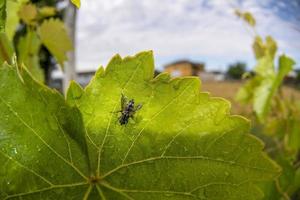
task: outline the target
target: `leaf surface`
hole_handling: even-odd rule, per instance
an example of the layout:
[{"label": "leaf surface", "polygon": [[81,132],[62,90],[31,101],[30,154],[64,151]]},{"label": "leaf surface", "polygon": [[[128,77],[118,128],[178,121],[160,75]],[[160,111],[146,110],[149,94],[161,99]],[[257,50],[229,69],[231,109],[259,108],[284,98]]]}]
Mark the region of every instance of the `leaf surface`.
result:
[{"label": "leaf surface", "polygon": [[56,59],[61,66],[63,66],[64,61],[68,60],[67,59],[66,53],[72,50],[73,48],[72,43],[69,36],[68,36],[64,23],[57,19],[52,19],[48,20],[45,20],[41,26],[40,25],[39,34],[42,42]]},{"label": "leaf surface", "polygon": [[[89,171],[86,151],[84,151],[84,139],[83,132],[78,119],[73,109],[67,106],[62,96],[56,92],[41,85],[34,81],[26,70],[19,71],[14,67],[4,64],[0,69],[0,81],[1,85],[0,94],[0,161],[0,199],[60,199],[62,194],[68,197],[75,197],[81,200],[88,187],[86,175]],[[74,124],[78,124],[76,130],[70,130],[65,127],[74,127]],[[72,126],[66,126],[73,122]]]},{"label": "leaf surface", "polygon": [[[89,150],[91,161],[91,168],[102,181],[98,185],[106,199],[249,199],[259,199],[262,195],[253,183],[274,177],[278,170],[272,162],[268,161],[262,151],[262,144],[248,133],[250,124],[243,118],[229,115],[229,103],[222,99],[209,97],[207,93],[199,93],[200,84],[198,78],[184,78],[170,79],[169,75],[163,73],[153,80],[153,57],[151,52],[144,52],[132,57],[121,59],[118,55],[113,58],[105,70],[100,69],[90,84],[83,92],[74,83],[70,88],[69,93],[76,94],[74,99],[68,98],[78,106],[82,113],[87,132]],[[143,105],[142,109],[137,112],[132,120],[125,126],[121,126],[118,120],[119,114],[115,112],[121,109],[121,94]],[[248,189],[252,194],[247,193]]]},{"label": "leaf surface", "polygon": [[11,42],[15,34],[16,29],[19,23],[19,19],[18,12],[22,5],[29,1],[27,0],[6,0],[6,11],[7,13],[5,31],[10,41],[11,39]]},{"label": "leaf surface", "polygon": [[22,21],[28,25],[35,25],[36,21],[36,20],[38,13],[36,5],[32,4],[23,4],[20,8],[20,9],[18,13],[19,17]]},{"label": "leaf surface", "polygon": [[26,34],[26,35],[20,38],[18,45],[18,61],[21,65],[24,64],[25,66],[30,72],[33,76],[33,77],[42,82],[44,82],[44,73],[41,67],[40,66],[39,51],[41,46],[41,42],[36,32],[29,30]]},{"label": "leaf surface", "polygon": [[2,63],[6,61],[7,63],[11,63],[12,61],[13,56],[14,52],[14,49],[12,44],[9,40],[6,33],[2,32],[0,34],[0,65],[2,65]]},{"label": "leaf surface", "polygon": [[[100,68],[87,88],[83,89],[75,82],[71,83],[67,96],[66,103],[60,95],[32,80],[25,69],[20,76],[15,68],[7,66],[2,67],[0,75],[1,91],[0,107],[3,120],[0,123],[0,162],[5,164],[0,167],[1,198],[10,199],[56,199],[63,197],[67,199],[138,200],[158,199],[167,200],[179,200],[210,199],[214,200],[233,199],[259,200],[263,195],[256,182],[271,180],[279,175],[279,167],[262,152],[263,144],[249,133],[249,123],[245,118],[229,115],[229,103],[223,99],[210,97],[207,93],[199,93],[200,84],[199,79],[194,77],[172,79],[166,74],[161,74],[153,79],[153,52],[143,52],[133,57],[122,58],[118,55],[113,58],[105,69]],[[135,105],[141,104],[142,108],[136,112],[126,125],[120,125],[118,119],[121,114],[116,112],[121,109],[121,94],[135,101]],[[15,93],[8,93],[13,87]]]},{"label": "leaf surface", "polygon": [[1,0],[0,3],[0,33],[4,32],[5,31],[6,15],[6,0]]}]

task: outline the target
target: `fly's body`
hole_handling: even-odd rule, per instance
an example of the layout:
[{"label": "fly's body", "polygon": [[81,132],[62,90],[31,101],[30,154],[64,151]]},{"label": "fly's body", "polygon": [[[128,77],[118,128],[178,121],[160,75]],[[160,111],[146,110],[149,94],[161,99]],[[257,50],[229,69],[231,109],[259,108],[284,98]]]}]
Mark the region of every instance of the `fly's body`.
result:
[{"label": "fly's body", "polygon": [[120,125],[126,125],[129,121],[130,118],[134,119],[134,115],[136,112],[137,111],[142,108],[142,105],[140,104],[139,103],[136,107],[135,104],[134,99],[132,99],[129,101],[127,101],[127,99],[122,93],[121,102],[121,110],[116,112],[120,112],[121,114],[121,115],[118,120],[119,120]]}]

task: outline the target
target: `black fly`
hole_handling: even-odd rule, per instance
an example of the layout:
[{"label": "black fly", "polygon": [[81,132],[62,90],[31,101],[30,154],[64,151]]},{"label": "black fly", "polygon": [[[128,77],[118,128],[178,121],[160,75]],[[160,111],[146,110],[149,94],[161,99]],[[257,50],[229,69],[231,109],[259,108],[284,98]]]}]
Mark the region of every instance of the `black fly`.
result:
[{"label": "black fly", "polygon": [[121,109],[120,111],[116,111],[121,113],[121,116],[118,118],[120,125],[126,125],[128,122],[130,117],[131,118],[133,119],[135,112],[142,108],[142,104],[138,104],[137,106],[133,105],[135,104],[134,99],[128,100],[124,94],[122,94],[121,99]]}]

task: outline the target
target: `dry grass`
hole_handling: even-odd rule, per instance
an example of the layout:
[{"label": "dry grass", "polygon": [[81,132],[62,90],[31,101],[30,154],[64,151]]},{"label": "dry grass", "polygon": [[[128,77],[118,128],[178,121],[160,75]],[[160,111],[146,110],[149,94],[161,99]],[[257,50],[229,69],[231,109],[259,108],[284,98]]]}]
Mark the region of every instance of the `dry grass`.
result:
[{"label": "dry grass", "polygon": [[[206,91],[210,93],[212,97],[213,96],[218,97],[222,97],[230,101],[232,105],[232,110],[230,111],[234,114],[241,114],[246,115],[250,113],[251,113],[251,107],[247,105],[243,105],[235,101],[235,96],[237,92],[242,85],[243,83],[240,81],[225,81],[221,82],[203,82],[202,85],[202,91]],[[294,89],[290,87],[285,86],[283,90],[284,95],[287,99],[293,96],[295,99],[300,100],[300,91]]]}]

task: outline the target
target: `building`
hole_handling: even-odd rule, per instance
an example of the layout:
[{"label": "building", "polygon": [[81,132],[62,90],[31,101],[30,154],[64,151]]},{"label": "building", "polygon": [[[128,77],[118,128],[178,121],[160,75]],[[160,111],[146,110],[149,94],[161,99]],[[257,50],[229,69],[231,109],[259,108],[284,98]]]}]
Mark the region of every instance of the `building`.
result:
[{"label": "building", "polygon": [[[51,78],[49,81],[48,85],[52,88],[54,88],[59,91],[62,92],[63,76],[64,76],[62,71],[58,70],[54,70],[51,74]],[[77,77],[76,82],[80,84],[82,87],[86,87],[94,76],[96,72],[97,71],[84,71],[80,72],[77,72]],[[154,76],[157,76],[160,72],[161,71],[155,70],[154,72]]]},{"label": "building", "polygon": [[201,72],[204,72],[205,64],[203,63],[197,63],[186,60],[181,60],[167,65],[165,66],[164,71],[170,73],[173,77],[184,76],[199,76]]},{"label": "building", "polygon": [[[62,85],[63,73],[60,71],[57,70],[52,72],[51,77],[52,77],[48,84],[52,88],[54,88],[61,92],[62,92]],[[78,72],[77,74],[77,78],[76,82],[80,84],[83,87],[85,87],[90,81],[95,74],[95,71],[87,71],[85,72]]]}]

